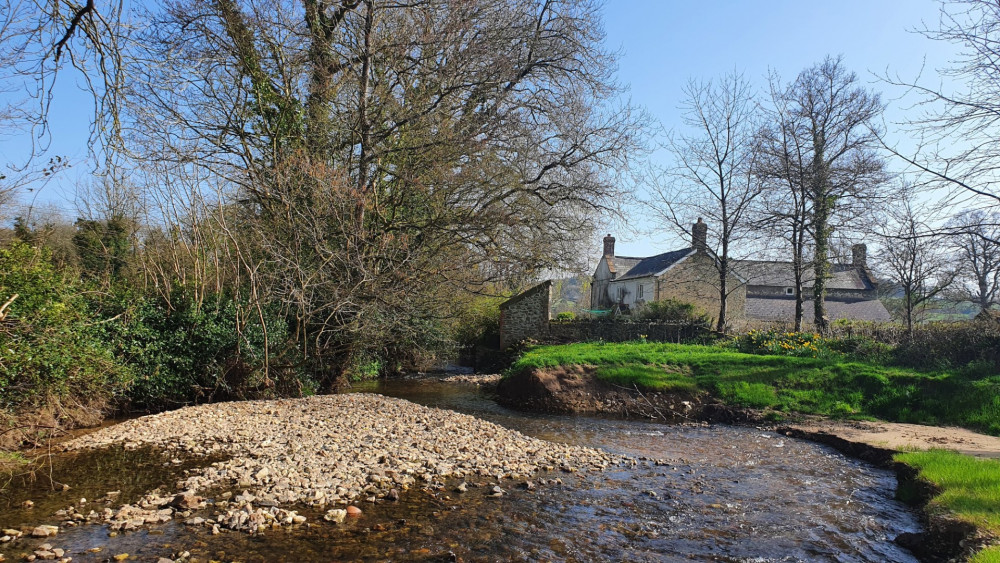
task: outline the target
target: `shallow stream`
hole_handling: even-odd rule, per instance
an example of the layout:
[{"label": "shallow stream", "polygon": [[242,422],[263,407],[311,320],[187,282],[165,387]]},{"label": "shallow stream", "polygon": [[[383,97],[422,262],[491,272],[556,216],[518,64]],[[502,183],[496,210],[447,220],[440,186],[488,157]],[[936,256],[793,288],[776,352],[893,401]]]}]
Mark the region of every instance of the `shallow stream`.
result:
[{"label": "shallow stream", "polygon": [[[132,560],[155,560],[187,551],[198,560],[279,561],[381,560],[440,561],[748,561],[915,561],[911,555],[890,540],[900,533],[920,531],[917,514],[893,499],[895,479],[891,473],[845,457],[827,447],[756,429],[724,426],[676,425],[582,417],[525,415],[499,406],[472,385],[405,379],[359,388],[475,415],[535,437],[606,449],[638,458],[657,459],[599,474],[554,473],[538,477],[563,481],[526,490],[519,481],[500,483],[508,493],[498,499],[486,496],[495,481],[470,482],[468,493],[455,493],[453,483],[438,491],[409,490],[397,503],[363,504],[364,515],[339,526],[323,522],[317,513],[302,509],[312,523],[255,537],[228,531],[217,536],[173,522],[149,530],[111,536],[105,527],[93,525],[65,529],[55,538],[0,544],[0,554],[16,562],[43,541],[66,550],[74,561],[102,561],[127,552]],[[84,497],[94,500],[115,489],[124,503],[159,485],[170,489],[182,470],[198,465],[195,461],[174,460],[158,452],[114,450],[52,457],[33,479],[17,477],[0,497],[0,527],[59,524],[52,513]],[[26,498],[35,501],[33,509],[20,508]],[[52,482],[73,487],[64,492]]]}]

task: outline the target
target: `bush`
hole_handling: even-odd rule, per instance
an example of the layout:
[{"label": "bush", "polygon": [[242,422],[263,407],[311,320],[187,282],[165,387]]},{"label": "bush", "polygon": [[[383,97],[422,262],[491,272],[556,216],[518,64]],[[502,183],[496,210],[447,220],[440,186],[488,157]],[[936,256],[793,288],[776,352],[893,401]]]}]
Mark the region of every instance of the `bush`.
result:
[{"label": "bush", "polygon": [[565,311],[557,314],[555,319],[558,321],[572,321],[576,319],[576,313],[569,311]]},{"label": "bush", "polygon": [[175,308],[170,311],[160,299],[122,293],[114,302],[104,304],[104,316],[117,316],[119,321],[105,324],[104,336],[122,362],[131,368],[137,376],[127,395],[132,407],[148,410],[160,410],[185,404],[211,401],[309,394],[314,390],[314,384],[301,370],[291,367],[264,369],[266,358],[274,365],[289,364],[280,360],[292,351],[285,348],[289,339],[287,325],[283,318],[265,308],[266,335],[256,312],[247,303],[222,294],[212,296],[200,304],[180,293],[171,299]]},{"label": "bush", "polygon": [[692,304],[671,299],[646,303],[638,311],[637,318],[647,320],[666,322],[707,324],[710,319]]},{"label": "bush", "polygon": [[828,342],[815,333],[793,332],[783,332],[773,329],[768,330],[751,330],[747,334],[735,337],[729,345],[740,352],[749,354],[768,355],[776,355],[817,358],[831,356],[831,350]]},{"label": "bush", "polygon": [[931,323],[915,327],[912,335],[897,346],[893,353],[893,360],[900,365],[922,368],[932,367],[941,368],[959,368],[975,363],[991,365],[994,371],[1000,371],[1000,325],[987,321],[972,321],[952,323]]},{"label": "bush", "polygon": [[0,328],[0,409],[12,413],[23,409],[36,407],[51,398],[69,398],[93,406],[100,406],[120,398],[132,380],[132,371],[120,364],[101,336],[101,324],[89,315],[79,287],[53,266],[49,252],[21,243],[13,243],[9,248],[0,249],[0,303],[14,294],[20,296],[9,306],[7,320]]}]

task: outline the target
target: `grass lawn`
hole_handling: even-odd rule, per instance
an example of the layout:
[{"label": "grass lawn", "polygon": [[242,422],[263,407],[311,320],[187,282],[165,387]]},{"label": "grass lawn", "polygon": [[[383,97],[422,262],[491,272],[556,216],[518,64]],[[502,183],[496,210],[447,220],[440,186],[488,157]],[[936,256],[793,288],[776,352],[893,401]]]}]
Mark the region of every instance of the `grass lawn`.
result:
[{"label": "grass lawn", "polygon": [[[979,459],[945,450],[932,450],[924,452],[910,452],[899,454],[894,459],[917,468],[921,477],[937,486],[942,492],[931,501],[931,506],[942,508],[996,537],[1000,537],[1000,460]],[[970,561],[979,563],[1000,562],[1000,547],[993,547],[979,552]]]},{"label": "grass lawn", "polygon": [[841,358],[819,358],[772,355],[743,354],[724,347],[644,342],[614,343],[598,342],[536,347],[527,351],[511,368],[512,372],[535,368],[580,365],[597,366],[597,378],[620,385],[648,390],[703,390],[732,405],[771,410],[777,414],[797,412],[838,417],[877,418],[891,421],[943,425],[957,425],[1000,436],[1000,374],[985,374],[968,370],[924,371],[852,361]]}]

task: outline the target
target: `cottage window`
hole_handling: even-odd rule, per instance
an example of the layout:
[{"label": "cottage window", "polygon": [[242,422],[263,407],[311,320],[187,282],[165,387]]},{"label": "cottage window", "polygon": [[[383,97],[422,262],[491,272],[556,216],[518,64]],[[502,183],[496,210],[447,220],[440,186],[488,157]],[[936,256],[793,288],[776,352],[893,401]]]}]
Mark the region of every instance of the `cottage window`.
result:
[{"label": "cottage window", "polygon": [[638,299],[642,299],[644,295],[644,286],[640,284],[641,285],[638,285],[637,293],[637,297]]},{"label": "cottage window", "polygon": [[794,295],[794,288],[790,287],[786,287],[785,290],[785,294],[788,295]]},{"label": "cottage window", "polygon": [[625,288],[624,286],[618,288],[618,297],[619,301],[623,301],[625,297],[626,293]]}]

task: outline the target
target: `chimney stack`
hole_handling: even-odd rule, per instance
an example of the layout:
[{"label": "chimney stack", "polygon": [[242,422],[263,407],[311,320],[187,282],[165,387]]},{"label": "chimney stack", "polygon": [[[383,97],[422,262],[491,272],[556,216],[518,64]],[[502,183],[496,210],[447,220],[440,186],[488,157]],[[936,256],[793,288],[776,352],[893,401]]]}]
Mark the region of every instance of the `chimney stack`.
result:
[{"label": "chimney stack", "polygon": [[867,268],[867,248],[865,244],[856,244],[852,246],[852,266],[859,268]]},{"label": "chimney stack", "polygon": [[614,257],[615,253],[615,238],[609,234],[603,239],[604,243],[604,256]]},{"label": "chimney stack", "polygon": [[708,228],[706,222],[705,224],[700,216],[696,222],[692,227],[692,244],[695,250],[700,253],[704,253],[707,252],[707,232]]}]

